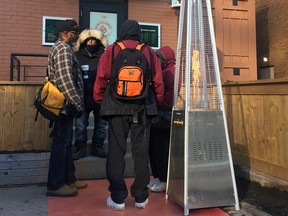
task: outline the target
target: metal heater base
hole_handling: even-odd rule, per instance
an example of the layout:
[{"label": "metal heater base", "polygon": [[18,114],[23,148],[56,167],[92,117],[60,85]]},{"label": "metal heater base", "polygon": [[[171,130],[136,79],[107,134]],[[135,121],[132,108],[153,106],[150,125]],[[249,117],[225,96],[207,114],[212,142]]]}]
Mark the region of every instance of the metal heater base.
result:
[{"label": "metal heater base", "polygon": [[[202,111],[192,111],[188,112],[189,118],[189,122],[185,123],[185,111],[173,111],[170,147],[168,181],[168,188],[167,192],[168,198],[176,202],[185,208],[192,209],[221,206],[226,206],[235,205],[235,199],[227,146],[223,116],[223,112],[219,110],[207,110]],[[185,153],[185,137],[188,136],[188,147]],[[187,159],[187,172],[185,172],[184,160]],[[185,124],[188,124],[188,133],[185,135]],[[185,173],[187,176],[185,185]]]}]

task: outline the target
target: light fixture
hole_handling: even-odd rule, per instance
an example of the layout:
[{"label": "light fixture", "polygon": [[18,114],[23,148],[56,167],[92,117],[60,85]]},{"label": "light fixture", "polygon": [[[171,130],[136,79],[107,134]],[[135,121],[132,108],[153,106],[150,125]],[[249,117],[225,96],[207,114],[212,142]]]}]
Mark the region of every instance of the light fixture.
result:
[{"label": "light fixture", "polygon": [[267,57],[263,57],[263,61],[266,62],[268,62],[268,58]]}]

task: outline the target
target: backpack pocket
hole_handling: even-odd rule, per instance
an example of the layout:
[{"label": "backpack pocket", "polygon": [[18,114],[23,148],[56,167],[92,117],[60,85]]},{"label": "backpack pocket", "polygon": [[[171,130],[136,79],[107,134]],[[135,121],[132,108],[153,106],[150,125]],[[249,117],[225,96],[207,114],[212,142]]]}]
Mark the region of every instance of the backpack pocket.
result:
[{"label": "backpack pocket", "polygon": [[122,68],[121,68],[118,74],[118,80],[117,84],[116,91],[119,96],[132,97],[136,97],[141,95],[144,87],[143,85],[143,81],[144,77],[142,69],[136,66],[126,66]]}]

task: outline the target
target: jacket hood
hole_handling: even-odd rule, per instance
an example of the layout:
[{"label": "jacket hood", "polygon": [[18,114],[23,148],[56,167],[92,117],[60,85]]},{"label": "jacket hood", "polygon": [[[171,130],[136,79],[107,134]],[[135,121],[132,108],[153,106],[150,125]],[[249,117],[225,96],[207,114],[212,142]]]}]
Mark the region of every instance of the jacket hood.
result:
[{"label": "jacket hood", "polygon": [[157,52],[161,53],[165,60],[166,66],[166,67],[169,66],[173,66],[175,63],[175,53],[171,47],[167,46],[164,46],[160,48]]},{"label": "jacket hood", "polygon": [[139,42],[141,41],[141,30],[140,26],[138,22],[134,20],[125,20],[121,26],[120,32],[120,36],[118,40],[122,41],[123,40],[135,40]]},{"label": "jacket hood", "polygon": [[77,51],[86,45],[86,39],[91,37],[95,38],[100,41],[105,48],[108,46],[108,39],[100,30],[96,29],[84,29],[79,36],[76,47],[75,46],[75,51]]}]

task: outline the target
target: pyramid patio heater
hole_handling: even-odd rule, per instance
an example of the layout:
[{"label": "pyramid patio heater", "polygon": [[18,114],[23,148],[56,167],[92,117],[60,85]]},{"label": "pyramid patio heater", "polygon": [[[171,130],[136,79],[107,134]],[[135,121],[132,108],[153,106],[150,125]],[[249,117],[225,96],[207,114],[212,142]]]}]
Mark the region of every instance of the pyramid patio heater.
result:
[{"label": "pyramid patio heater", "polygon": [[189,209],[193,209],[236,205],[234,209],[239,210],[239,204],[230,146],[223,100],[217,55],[214,33],[211,5],[210,0],[181,0],[176,65],[173,106],[171,129],[170,145],[166,197],[170,200],[174,201],[184,208],[184,215],[189,215]]}]

